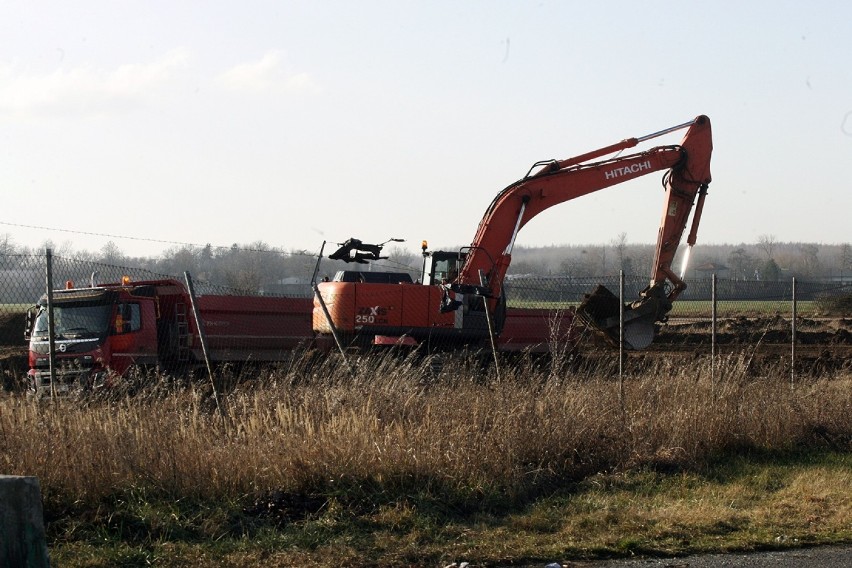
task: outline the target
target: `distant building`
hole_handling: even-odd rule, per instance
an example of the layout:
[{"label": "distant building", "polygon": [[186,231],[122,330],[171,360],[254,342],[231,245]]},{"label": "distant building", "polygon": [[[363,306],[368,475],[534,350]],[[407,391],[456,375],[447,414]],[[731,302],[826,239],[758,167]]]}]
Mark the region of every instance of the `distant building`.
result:
[{"label": "distant building", "polygon": [[714,273],[720,279],[728,278],[730,271],[728,267],[720,263],[708,262],[695,267],[693,270],[699,279],[710,279]]}]

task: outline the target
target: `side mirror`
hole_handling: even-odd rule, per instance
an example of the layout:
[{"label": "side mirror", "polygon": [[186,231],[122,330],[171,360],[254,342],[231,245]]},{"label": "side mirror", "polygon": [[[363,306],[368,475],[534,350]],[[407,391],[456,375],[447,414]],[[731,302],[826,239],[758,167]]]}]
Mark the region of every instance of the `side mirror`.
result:
[{"label": "side mirror", "polygon": [[38,307],[32,307],[27,309],[25,320],[24,340],[28,341],[31,339],[33,327],[35,320],[35,311]]}]

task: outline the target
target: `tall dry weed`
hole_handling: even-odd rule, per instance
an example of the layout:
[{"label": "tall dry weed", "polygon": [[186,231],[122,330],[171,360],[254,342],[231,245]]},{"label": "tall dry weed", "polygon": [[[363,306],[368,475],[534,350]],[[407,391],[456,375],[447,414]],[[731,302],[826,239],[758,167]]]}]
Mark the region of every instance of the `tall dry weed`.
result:
[{"label": "tall dry weed", "polygon": [[475,496],[495,493],[511,496],[534,492],[600,471],[640,466],[699,468],[718,455],[752,449],[783,451],[822,444],[849,449],[852,438],[852,378],[847,373],[792,384],[782,366],[764,368],[758,377],[750,370],[746,356],[723,359],[711,378],[706,361],[661,361],[627,377],[621,386],[609,360],[598,367],[575,367],[572,374],[530,361],[502,369],[498,380],[488,364],[473,358],[454,358],[438,363],[420,359],[392,356],[357,359],[350,372],[336,357],[308,359],[255,376],[234,377],[223,398],[227,420],[217,414],[207,382],[148,385],[132,396],[38,402],[13,396],[0,399],[0,469],[6,474],[37,475],[46,494],[90,503],[137,488],[177,498],[234,499],[264,491],[321,492],[364,486],[376,491],[403,492],[432,488]]}]

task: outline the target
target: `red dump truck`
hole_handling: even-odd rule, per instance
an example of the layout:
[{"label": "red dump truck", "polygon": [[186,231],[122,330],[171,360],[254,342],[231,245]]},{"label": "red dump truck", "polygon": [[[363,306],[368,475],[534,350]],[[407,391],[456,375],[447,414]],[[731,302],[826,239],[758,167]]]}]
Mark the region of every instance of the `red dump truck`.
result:
[{"label": "red dump truck", "polygon": [[[123,375],[132,367],[169,370],[187,368],[204,362],[202,344],[186,286],[179,281],[170,279],[142,281],[124,280],[120,282],[76,289],[72,283],[52,293],[56,390],[63,393],[73,387],[93,388],[108,386],[112,377]],[[299,346],[310,346],[313,342],[311,299],[260,296],[200,295],[196,298],[209,358],[213,363],[280,361]],[[50,346],[48,300],[46,295],[28,312],[26,337],[29,341],[29,359],[28,386],[33,391],[50,388]]]},{"label": "red dump truck", "polygon": [[[174,279],[131,281],[125,277],[122,282],[79,288],[69,282],[65,289],[52,291],[55,390],[60,393],[79,388],[91,389],[109,386],[114,378],[125,375],[132,368],[180,371],[204,364],[204,352],[189,293],[184,283]],[[327,351],[335,346],[328,337],[313,331],[314,300],[310,298],[226,295],[197,295],[196,302],[203,328],[208,357],[212,363],[276,362],[288,359],[294,350],[304,348]],[[503,333],[496,346],[502,351],[547,351],[553,338],[554,314],[552,310],[510,308],[507,312]],[[27,313],[26,338],[29,342],[29,368],[27,381],[30,391],[45,393],[50,391],[50,345],[48,299],[46,295]],[[568,311],[559,313],[560,340],[565,341],[571,315]]]}]

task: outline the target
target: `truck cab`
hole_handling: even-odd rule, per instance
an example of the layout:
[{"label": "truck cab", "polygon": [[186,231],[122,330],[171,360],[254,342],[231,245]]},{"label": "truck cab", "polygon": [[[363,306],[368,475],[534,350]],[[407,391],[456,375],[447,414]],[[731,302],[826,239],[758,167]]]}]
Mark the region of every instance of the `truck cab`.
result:
[{"label": "truck cab", "polygon": [[[151,287],[88,288],[59,290],[54,292],[52,300],[54,359],[54,372],[57,378],[56,391],[63,392],[75,387],[96,388],[107,385],[110,380],[110,373],[124,374],[131,365],[155,365],[157,361],[156,305]],[[50,319],[47,297],[43,296],[35,306],[28,311],[25,338],[30,341],[28,383],[31,390],[50,388]]]},{"label": "truck cab", "polygon": [[[197,312],[193,314],[193,298],[182,283],[173,279],[131,281],[127,276],[121,282],[76,289],[70,281],[65,289],[52,291],[50,306],[46,295],[29,311],[25,337],[30,342],[28,382],[31,391],[49,390],[51,383],[51,352],[50,311],[53,317],[53,342],[55,389],[64,393],[74,388],[90,389],[111,385],[131,369],[156,369],[178,373],[202,366],[206,362],[214,364],[256,362],[272,362],[288,360],[294,350],[313,348],[314,335],[311,325],[313,300],[306,298],[212,294],[195,296]],[[202,342],[200,326],[207,341]]]}]

